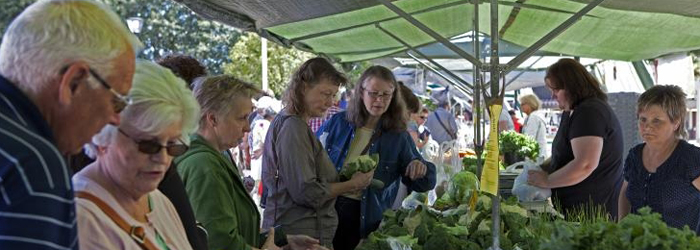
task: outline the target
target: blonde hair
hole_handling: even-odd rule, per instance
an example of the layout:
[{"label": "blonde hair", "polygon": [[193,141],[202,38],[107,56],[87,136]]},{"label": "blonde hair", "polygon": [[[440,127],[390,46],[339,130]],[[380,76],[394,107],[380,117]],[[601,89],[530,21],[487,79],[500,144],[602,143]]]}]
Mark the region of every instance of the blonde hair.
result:
[{"label": "blonde hair", "polygon": [[541,105],[541,102],[539,98],[535,95],[531,94],[526,94],[528,95],[524,95],[519,98],[521,105],[525,105],[526,104],[531,107],[533,111],[536,110],[540,109]]},{"label": "blonde hair", "polygon": [[31,94],[37,93],[53,79],[59,76],[61,68],[76,61],[84,61],[97,71],[105,75],[111,75],[115,67],[121,66],[115,64],[114,59],[126,52],[130,45],[135,55],[143,48],[143,44],[129,31],[118,16],[105,5],[92,0],[40,0],[31,5],[12,21],[4,35],[0,48],[0,73],[14,83],[25,92]]},{"label": "blonde hair", "polygon": [[[138,60],[136,64],[136,69],[129,95],[132,101],[120,114],[120,127],[129,126],[144,134],[156,136],[173,124],[180,123],[182,135],[180,139],[189,144],[189,134],[194,132],[197,127],[200,108],[186,84],[182,79],[177,77],[168,69],[151,62]],[[106,146],[110,144],[117,132],[116,126],[108,125],[92,138],[92,144],[87,144],[85,148],[88,156],[94,158],[96,154],[94,146]]]},{"label": "blonde hair", "polygon": [[222,74],[208,77],[197,78],[193,84],[193,89],[194,95],[202,110],[199,122],[200,126],[204,125],[205,119],[207,113],[212,113],[218,116],[228,115],[234,106],[235,99],[243,98],[250,98],[262,92],[258,88],[251,84],[235,77],[231,75]]}]

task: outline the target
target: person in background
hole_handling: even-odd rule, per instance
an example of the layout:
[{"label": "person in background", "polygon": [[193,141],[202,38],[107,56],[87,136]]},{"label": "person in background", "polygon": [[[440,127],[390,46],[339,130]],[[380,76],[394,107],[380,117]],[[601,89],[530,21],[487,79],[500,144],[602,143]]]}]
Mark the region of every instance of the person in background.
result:
[{"label": "person in background", "polygon": [[42,0],[31,4],[7,26],[0,45],[0,153],[0,179],[2,184],[0,206],[0,249],[78,249],[78,234],[73,189],[70,177],[73,173],[63,157],[79,152],[83,144],[107,124],[119,125],[120,121],[119,114],[129,103],[129,99],[125,97],[131,87],[136,55],[144,46],[127,28],[116,14],[106,6],[95,1],[79,0]]},{"label": "person in background", "polygon": [[560,60],[548,68],[545,80],[547,86],[563,111],[560,125],[553,142],[551,164],[543,168],[546,172],[532,170],[528,172],[528,183],[538,187],[552,189],[552,198],[567,217],[586,211],[597,210],[614,219],[617,217],[619,192],[622,184],[622,131],[618,120],[607,101],[607,96],[602,90],[598,81],[577,61],[568,58]]},{"label": "person in background", "polygon": [[251,131],[250,132],[252,141],[251,146],[252,155],[251,166],[251,170],[247,171],[253,182],[253,187],[250,191],[253,198],[256,204],[260,205],[260,202],[262,191],[261,175],[262,171],[262,156],[264,148],[264,143],[271,121],[273,121],[277,113],[272,107],[266,107],[263,112],[262,119],[255,121],[251,127]]},{"label": "person in background", "polygon": [[[157,188],[172,202],[176,209],[184,227],[189,242],[194,250],[208,249],[207,242],[206,231],[201,225],[197,225],[194,213],[186,192],[183,181],[177,172],[177,166],[170,166],[164,176]],[[176,54],[172,54],[157,60],[158,64],[169,69],[178,77],[184,80],[190,90],[195,80],[206,75],[206,68],[197,60],[191,56]]]},{"label": "person in background", "polygon": [[330,107],[328,109],[323,117],[319,117],[311,118],[308,123],[308,124],[314,134],[321,126],[335,114],[343,110],[339,107],[340,101],[335,101],[335,103]]},{"label": "person in background", "polygon": [[366,238],[371,232],[376,230],[383,217],[383,212],[391,207],[396,199],[397,193],[401,183],[405,184],[410,191],[425,192],[436,186],[435,166],[422,158],[406,128],[407,115],[399,86],[390,70],[381,66],[373,66],[364,71],[353,90],[355,98],[350,104],[347,112],[342,112],[335,115],[318,130],[317,135],[335,166],[335,170],[339,172],[346,167],[346,163],[362,155],[379,154],[378,168],[372,172],[374,179],[384,182],[385,186],[359,190],[339,197],[336,203],[339,220],[336,236],[333,240],[334,250],[354,249],[362,238]]},{"label": "person in background", "polygon": [[[207,229],[209,249],[279,249],[274,240],[274,230],[270,230],[266,239],[260,233],[260,215],[256,205],[245,188],[236,165],[225,155],[224,151],[236,145],[246,132],[250,131],[247,118],[253,110],[251,97],[260,91],[257,88],[230,75],[216,75],[196,82],[193,88],[194,95],[202,109],[197,133],[193,134],[191,146],[187,152],[175,159],[175,163],[182,178],[196,217]],[[313,246],[318,242],[308,237],[287,235],[286,239],[293,246]]]},{"label": "person in background", "polygon": [[499,133],[505,131],[511,130],[515,131],[515,125],[513,120],[511,116],[508,112],[507,106],[505,103],[502,107],[502,109],[499,117],[498,130]]},{"label": "person in background", "polygon": [[510,116],[514,126],[514,128],[513,130],[520,133],[521,132],[522,124],[520,123],[518,118],[516,114],[516,111],[511,109],[508,112]]},{"label": "person in background", "polygon": [[528,94],[520,97],[519,100],[521,104],[521,109],[527,116],[522,127],[522,133],[530,136],[538,142],[540,149],[539,156],[546,158],[548,157],[547,148],[548,146],[546,138],[546,123],[544,119],[544,114],[540,111],[541,101],[536,95]]},{"label": "person in background", "polygon": [[[173,75],[170,71],[151,62],[141,61],[137,63],[133,86],[127,96],[134,102],[125,108],[120,117],[122,121],[118,126],[108,125],[92,138],[92,142],[86,145],[86,153],[97,160],[87,166],[73,176],[77,200],[77,221],[80,238],[79,242],[82,249],[130,249],[137,250],[149,244],[157,249],[191,249],[183,226],[174,206],[157,188],[173,158],[184,153],[187,149],[187,134],[196,128],[199,108],[185,82]],[[134,227],[141,233],[133,234]]]},{"label": "person in background", "polygon": [[455,117],[450,113],[450,104],[449,99],[446,95],[442,95],[438,102],[438,108],[432,113],[428,117],[425,123],[425,125],[431,132],[433,139],[440,144],[447,141],[457,140],[457,132],[458,128]]},{"label": "person in background", "polygon": [[[427,141],[421,139],[421,135],[419,131],[419,126],[418,122],[424,123],[419,112],[421,111],[421,104],[419,99],[415,95],[411,89],[403,85],[401,81],[399,85],[404,104],[405,104],[408,119],[407,124],[407,130],[417,148],[419,149],[423,147]],[[426,117],[422,117],[424,119]]]},{"label": "person in background", "polygon": [[680,87],[671,85],[657,85],[642,93],[637,102],[637,112],[639,133],[645,141],[630,150],[624,165],[624,179],[619,198],[619,220],[631,212],[636,212],[641,208],[647,206],[651,208],[653,212],[661,213],[662,219],[670,226],[677,228],[682,228],[687,225],[699,235],[700,233],[700,149],[684,140],[686,133],[684,128],[686,111],[686,95]]},{"label": "person in background", "polygon": [[339,88],[348,80],[324,58],[313,58],[305,62],[295,71],[283,97],[285,107],[271,124],[264,145],[262,178],[269,195],[267,198],[263,226],[268,227],[278,226],[286,232],[313,236],[319,239],[322,246],[331,247],[333,238],[336,233],[338,215],[334,207],[337,195],[364,189],[370,182],[374,171],[367,173],[355,173],[350,180],[339,182],[337,173],[324,148],[308,127],[308,120],[312,117],[321,117],[334,102]]},{"label": "person in background", "polygon": [[176,54],[170,54],[155,61],[160,65],[169,69],[177,76],[185,81],[190,89],[192,88],[192,84],[196,78],[201,77],[207,75],[206,68],[198,60],[193,57],[188,55]]}]

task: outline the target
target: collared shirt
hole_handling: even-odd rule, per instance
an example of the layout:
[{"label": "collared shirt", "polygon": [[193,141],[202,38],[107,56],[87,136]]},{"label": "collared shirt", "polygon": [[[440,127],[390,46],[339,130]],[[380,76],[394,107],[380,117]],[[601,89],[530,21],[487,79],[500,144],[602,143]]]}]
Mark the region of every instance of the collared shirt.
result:
[{"label": "collared shirt", "polygon": [[[322,246],[330,247],[338,224],[338,217],[335,207],[335,198],[330,196],[330,184],[338,181],[338,175],[334,166],[321,144],[308,127],[304,120],[295,115],[290,115],[283,111],[270,124],[269,133],[264,144],[262,172],[262,180],[268,192],[263,222],[263,228],[268,228],[279,225],[288,234],[303,234],[319,239]],[[275,178],[278,171],[279,179]]]},{"label": "collared shirt", "polygon": [[321,118],[321,117],[309,119],[308,124],[314,134],[327,120],[328,120],[335,114],[343,110],[338,107],[338,106],[334,105],[329,108],[326,112],[325,116]]},{"label": "collared shirt", "polygon": [[27,96],[5,78],[0,75],[0,249],[78,249],[78,242],[74,196],[70,176],[72,172],[68,167],[56,146],[52,132],[38,109]]}]

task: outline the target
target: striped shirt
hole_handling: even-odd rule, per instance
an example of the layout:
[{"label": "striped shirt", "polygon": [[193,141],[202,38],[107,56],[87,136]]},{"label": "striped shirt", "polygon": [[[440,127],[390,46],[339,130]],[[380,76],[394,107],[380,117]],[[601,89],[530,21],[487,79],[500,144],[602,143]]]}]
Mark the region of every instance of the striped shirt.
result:
[{"label": "striped shirt", "polygon": [[52,132],[36,106],[17,88],[6,79],[0,75],[0,249],[78,249],[78,245],[75,206],[72,184],[70,178],[71,172],[55,145]]}]

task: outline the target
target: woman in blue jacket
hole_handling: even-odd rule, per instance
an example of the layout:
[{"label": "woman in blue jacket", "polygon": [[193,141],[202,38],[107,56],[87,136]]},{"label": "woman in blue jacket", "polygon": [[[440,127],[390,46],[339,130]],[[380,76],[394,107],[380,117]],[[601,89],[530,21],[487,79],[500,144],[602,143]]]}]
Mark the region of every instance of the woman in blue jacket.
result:
[{"label": "woman in blue jacket", "polygon": [[359,192],[346,194],[338,197],[335,206],[339,217],[338,226],[333,243],[335,250],[354,249],[361,238],[365,238],[369,233],[377,229],[382,219],[382,213],[391,207],[401,181],[412,191],[423,192],[432,189],[435,185],[435,166],[422,158],[417,150],[411,137],[406,130],[407,117],[397,82],[391,71],[383,66],[372,66],[364,72],[353,90],[353,98],[349,103],[347,112],[342,112],[335,115],[320,128],[317,134],[328,154],[339,172],[345,167],[345,163],[361,155],[379,153],[379,162],[373,177],[385,183],[383,188],[371,187]]}]

